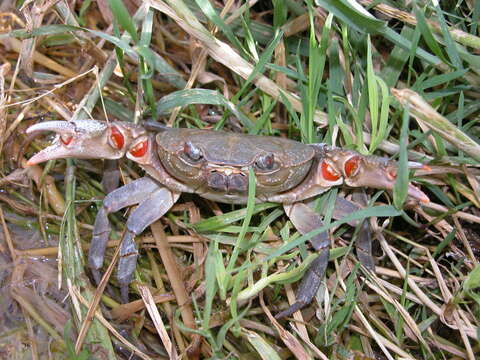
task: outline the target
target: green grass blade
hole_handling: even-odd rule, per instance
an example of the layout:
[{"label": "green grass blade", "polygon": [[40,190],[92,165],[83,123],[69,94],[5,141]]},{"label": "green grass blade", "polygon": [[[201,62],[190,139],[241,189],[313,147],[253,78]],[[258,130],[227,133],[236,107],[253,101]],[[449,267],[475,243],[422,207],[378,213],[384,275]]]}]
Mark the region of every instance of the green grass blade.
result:
[{"label": "green grass blade", "polygon": [[227,271],[231,271],[234,267],[239,254],[242,249],[245,236],[252,216],[254,212],[255,203],[256,181],[254,170],[250,166],[249,170],[249,174],[248,193],[247,205],[241,231],[238,237],[237,242],[234,247],[227,267]]},{"label": "green grass blade", "polygon": [[353,28],[363,33],[375,34],[385,28],[386,24],[384,21],[376,19],[355,1],[345,0],[317,0],[316,3],[336,16]]},{"label": "green grass blade", "polygon": [[424,15],[424,11],[422,11],[416,6],[414,6],[414,11],[417,21],[417,25],[425,41],[428,46],[436,56],[444,62],[449,63],[439,44],[434,37],[428,25]]},{"label": "green grass blade", "polygon": [[380,206],[368,207],[355,212],[339,220],[330,223],[312,231],[285,245],[275,251],[266,258],[267,261],[281,255],[298,246],[299,244],[304,243],[316,235],[345,223],[347,223],[358,220],[362,220],[369,217],[386,217],[397,216],[401,214],[395,207],[388,205],[382,205]]},{"label": "green grass blade", "polygon": [[162,115],[167,114],[175,108],[195,104],[205,104],[223,106],[240,120],[241,123],[249,129],[253,130],[255,126],[250,119],[231,102],[217,91],[205,89],[185,89],[183,90],[175,91],[161,98],[157,103],[157,114]]},{"label": "green grass blade", "polygon": [[132,19],[122,0],[107,0],[115,20],[121,25],[123,29],[129,33],[134,43],[138,43],[139,39],[137,33],[136,28]]},{"label": "green grass blade", "polygon": [[394,204],[397,209],[401,210],[405,201],[407,197],[408,191],[409,176],[408,165],[407,143],[408,137],[409,121],[409,117],[408,106],[404,112],[402,119],[402,123],[400,135],[399,147],[399,157],[396,182],[394,186],[393,195]]},{"label": "green grass blade", "polygon": [[[241,209],[233,211],[228,213],[213,217],[207,219],[196,223],[190,226],[199,233],[217,230],[227,225],[245,218],[246,212],[246,208]],[[255,205],[253,211],[253,215],[260,212],[274,207],[278,207],[278,204],[270,203],[263,203]]]}]

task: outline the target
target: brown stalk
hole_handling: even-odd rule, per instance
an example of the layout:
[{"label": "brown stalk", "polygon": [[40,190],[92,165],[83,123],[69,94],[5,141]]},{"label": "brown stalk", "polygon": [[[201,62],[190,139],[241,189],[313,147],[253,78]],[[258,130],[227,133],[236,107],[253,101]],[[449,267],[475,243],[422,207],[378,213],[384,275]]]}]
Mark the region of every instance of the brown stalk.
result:
[{"label": "brown stalk", "polygon": [[[183,281],[180,270],[172,252],[163,228],[161,222],[157,221],[150,226],[161,258],[168,276],[180,310],[182,319],[186,326],[192,329],[196,329],[195,319],[194,318],[192,308],[190,304],[190,300]],[[199,348],[193,348],[190,354],[193,358],[198,358],[198,352]],[[198,335],[192,335],[193,344],[198,344]]]}]

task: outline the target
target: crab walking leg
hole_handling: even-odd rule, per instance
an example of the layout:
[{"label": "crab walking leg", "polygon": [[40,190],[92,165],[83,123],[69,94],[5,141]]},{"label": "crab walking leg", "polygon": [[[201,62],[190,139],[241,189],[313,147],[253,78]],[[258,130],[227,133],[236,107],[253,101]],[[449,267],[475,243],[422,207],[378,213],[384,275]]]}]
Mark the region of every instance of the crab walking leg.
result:
[{"label": "crab walking leg", "polygon": [[[371,271],[375,271],[375,265],[372,250],[372,233],[369,222],[369,219],[363,219],[357,238],[355,241],[356,251],[357,256],[361,264]],[[353,194],[353,200],[363,206],[367,206],[367,199],[366,194],[362,191],[355,191]]]},{"label": "crab walking leg", "polygon": [[[310,303],[313,299],[325,275],[329,257],[329,249],[330,245],[329,232],[325,231],[317,235],[310,240],[312,245],[319,255],[310,265],[296,293],[297,300],[292,306],[276,315],[277,319],[289,316]],[[297,230],[303,235],[323,226],[323,222],[317,213],[305,203],[298,203],[291,205],[285,205],[284,207],[287,214]],[[372,255],[371,236],[370,228],[367,219],[361,223],[361,228],[356,241],[356,245],[357,255],[361,263],[369,270],[374,270],[374,260]],[[333,213],[333,219],[341,219],[350,214],[361,209],[361,206],[349,201],[342,197],[337,197]],[[359,222],[349,223],[352,226],[357,226]],[[359,195],[356,199],[363,202]]]},{"label": "crab walking leg", "polygon": [[[310,239],[312,245],[319,255],[310,265],[307,272],[304,276],[297,292],[297,299],[295,303],[285,310],[274,316],[278,319],[291,315],[311,302],[317,291],[325,274],[329,258],[329,253],[330,241],[328,231],[319,234]],[[323,223],[319,214],[315,213],[310,207],[303,203],[294,203],[296,204],[284,206],[286,213],[298,231],[303,235],[323,226]]]},{"label": "crab walking leg", "polygon": [[104,200],[101,208],[97,214],[94,226],[93,234],[88,261],[94,278],[97,284],[100,282],[101,278],[100,270],[103,265],[105,251],[111,230],[111,226],[108,218],[108,214],[115,212],[123,208],[142,202],[151,195],[151,193],[160,188],[159,184],[149,177],[143,177],[113,191],[106,196]]},{"label": "crab walking leg", "polygon": [[131,214],[127,221],[125,233],[122,241],[120,253],[120,258],[118,266],[117,277],[121,288],[122,302],[128,302],[128,287],[132,280],[138,255],[138,251],[134,239],[135,236],[143,232],[148,226],[162,217],[174,204],[178,199],[180,194],[163,187],[161,187],[152,193],[143,201],[139,205]]},{"label": "crab walking leg", "polygon": [[118,188],[120,179],[120,171],[118,165],[118,160],[110,160],[108,159],[104,161],[103,177],[101,182],[104,190],[107,194],[113,191]]},{"label": "crab walking leg", "polygon": [[[372,253],[372,245],[371,230],[369,225],[368,218],[362,221],[360,230],[355,241],[356,253],[361,264],[371,271],[375,271],[374,259]],[[333,213],[333,218],[337,220],[345,217],[360,209],[367,204],[366,194],[360,191],[355,191],[353,194],[353,198],[354,202],[348,200],[342,197],[337,197]],[[358,226],[358,221],[348,223],[352,226]]]}]

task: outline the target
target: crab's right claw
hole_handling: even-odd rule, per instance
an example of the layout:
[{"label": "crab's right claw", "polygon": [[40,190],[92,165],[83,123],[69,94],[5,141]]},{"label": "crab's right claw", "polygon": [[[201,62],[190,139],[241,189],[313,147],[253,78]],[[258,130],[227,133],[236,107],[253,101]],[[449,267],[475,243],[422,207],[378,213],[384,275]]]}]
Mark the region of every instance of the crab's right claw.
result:
[{"label": "crab's right claw", "polygon": [[[326,157],[342,176],[346,185],[354,187],[368,187],[382,189],[393,190],[396,182],[398,168],[395,162],[386,158],[374,156],[365,156],[351,150],[346,150],[338,148],[334,148],[326,153]],[[426,203],[430,201],[427,195],[418,188],[411,184],[408,184],[408,195],[416,199],[421,202]],[[423,164],[410,162],[409,169],[421,168],[428,169]]]},{"label": "crab's right claw", "polygon": [[116,159],[121,158],[132,141],[134,133],[139,131],[136,127],[115,122],[109,123],[93,120],[78,120],[73,122],[61,121],[51,121],[40,123],[33,125],[26,130],[28,134],[40,132],[52,131],[58,134],[53,143],[53,144],[39,152],[27,161],[27,165],[34,165],[49,160],[61,158],[105,159]]}]

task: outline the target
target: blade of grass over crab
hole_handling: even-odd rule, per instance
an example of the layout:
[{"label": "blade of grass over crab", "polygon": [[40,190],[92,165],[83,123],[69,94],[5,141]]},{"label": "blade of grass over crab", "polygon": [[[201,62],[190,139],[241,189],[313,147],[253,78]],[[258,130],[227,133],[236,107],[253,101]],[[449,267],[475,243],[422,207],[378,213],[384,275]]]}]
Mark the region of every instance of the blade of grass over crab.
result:
[{"label": "blade of grass over crab", "polygon": [[239,292],[237,297],[237,301],[242,301],[247,300],[255,296],[262,290],[268,286],[276,283],[281,284],[286,284],[295,282],[299,280],[302,276],[308,267],[318,256],[318,254],[310,254],[304,259],[300,265],[288,271],[279,273],[274,273],[265,277],[260,278],[258,281]]},{"label": "blade of grass over crab", "polygon": [[194,104],[203,104],[223,106],[235,116],[239,119],[242,124],[249,129],[253,129],[255,126],[251,120],[231,102],[217,91],[205,89],[185,89],[183,90],[175,91],[161,98],[157,103],[157,114],[162,115],[170,113],[175,107],[182,107]]},{"label": "blade of grass over crab", "polygon": [[[246,208],[242,208],[244,209],[237,210],[224,214],[212,217],[202,221],[190,225],[194,230],[201,233],[216,230],[246,217]],[[252,214],[256,214],[265,210],[279,206],[279,204],[273,203],[261,203],[255,205],[252,211]]]},{"label": "blade of grass over crab", "polygon": [[392,89],[393,94],[403,106],[409,105],[410,113],[414,116],[416,120],[421,122],[437,133],[443,138],[459,149],[465,152],[477,161],[480,161],[480,145],[478,144],[465,133],[440,114],[418,94],[412,90],[406,89],[399,90],[397,89]]},{"label": "blade of grass over crab", "polygon": [[347,216],[340,220],[338,220],[314,230],[283,246],[271,254],[266,259],[267,261],[277,256],[281,255],[307,241],[317,234],[346,223],[358,220],[362,220],[369,217],[390,217],[397,216],[401,214],[395,207],[388,205],[383,205],[379,206],[368,207],[355,212]]},{"label": "blade of grass over crab", "polygon": [[409,117],[408,106],[403,112],[399,143],[399,159],[397,163],[398,168],[397,169],[396,180],[393,191],[393,199],[394,204],[397,209],[401,210],[406,199],[408,194],[409,175],[408,164],[407,143],[408,139]]},{"label": "blade of grass over crab", "polygon": [[239,254],[242,249],[244,240],[251,218],[254,213],[255,203],[256,181],[254,170],[250,166],[249,170],[248,193],[247,206],[245,211],[245,215],[242,226],[242,230],[239,235],[236,243],[233,249],[229,262],[227,266],[227,271],[231,271],[234,267]]},{"label": "blade of grass over crab", "polygon": [[266,216],[262,218],[261,223],[256,227],[256,231],[253,233],[252,237],[249,242],[249,249],[258,245],[261,245],[261,240],[264,235],[266,231],[268,231],[270,226],[276,219],[284,214],[283,209],[276,209],[270,213]]}]

